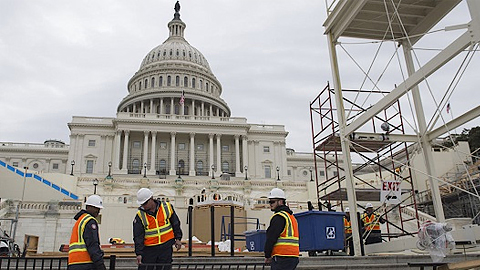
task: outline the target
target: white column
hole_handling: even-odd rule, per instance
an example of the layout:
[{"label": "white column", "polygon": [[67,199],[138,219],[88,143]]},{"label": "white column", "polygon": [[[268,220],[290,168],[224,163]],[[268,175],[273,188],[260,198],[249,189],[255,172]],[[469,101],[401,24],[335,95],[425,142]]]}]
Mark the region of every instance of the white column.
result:
[{"label": "white column", "polygon": [[[261,163],[258,163],[259,157],[258,159],[259,151],[259,142],[258,140],[254,140],[253,142],[254,156],[253,154],[254,159],[253,166],[254,166],[254,170],[250,171],[254,173],[253,177],[254,176],[259,178],[261,176],[261,172],[263,168]],[[250,164],[252,164],[251,162]]]},{"label": "white column", "polygon": [[172,115],[173,115],[175,111],[174,106],[174,101],[173,96],[170,100],[171,105],[170,108],[170,112],[168,112]]},{"label": "white column", "polygon": [[[170,170],[169,175],[176,175],[176,171],[175,166],[176,168],[175,155],[176,145],[175,140],[176,132],[171,132],[171,143],[170,147],[171,153],[170,166]],[[173,100],[172,98],[172,102],[173,104]]]},{"label": "white column", "polygon": [[133,104],[133,108],[132,112],[135,113],[136,113],[136,103]]},{"label": "white column", "polygon": [[141,104],[140,113],[143,113],[141,114],[145,113],[145,109],[144,111],[145,107],[143,99],[140,104]]},{"label": "white column", "polygon": [[204,103],[202,100],[201,105],[201,116],[205,116],[204,109]]},{"label": "white column", "polygon": [[65,171],[66,174],[70,174],[71,166],[71,164],[70,166],[72,160],[75,160],[76,147],[77,141],[76,139],[77,135],[75,134],[71,134],[70,137],[70,150],[68,156],[68,160],[66,164]]},{"label": "white column", "polygon": [[195,141],[194,136],[195,138],[195,133],[190,133],[190,152],[189,171],[189,176],[194,176],[196,175],[195,170]]},{"label": "white column", "polygon": [[221,117],[219,107],[217,107],[216,110],[216,115],[220,117]]},{"label": "white column", "polygon": [[143,155],[142,163],[141,165],[143,169],[145,163],[147,164],[147,168],[144,169],[145,171],[144,173],[146,174],[146,170],[148,169],[148,143],[149,133],[148,131],[144,131],[144,132]]},{"label": "white column", "polygon": [[211,168],[214,163],[214,157],[213,148],[214,150],[213,144],[213,140],[214,134],[209,134],[209,168],[208,166],[209,175],[212,176],[211,172],[212,172]]},{"label": "white column", "polygon": [[235,143],[235,176],[239,177],[243,175],[242,174],[240,170],[240,157],[239,140],[239,136],[241,135],[234,135]]},{"label": "white column", "polygon": [[212,104],[210,104],[209,115],[210,117],[213,116],[213,109]]},{"label": "white column", "polygon": [[156,162],[156,138],[157,132],[155,131],[153,131],[151,132],[152,136],[151,152],[150,167],[149,174],[152,175],[156,175],[156,166],[155,168]]},{"label": "white column", "polygon": [[154,101],[153,99],[150,99],[150,111],[149,109],[150,113],[153,113]]},{"label": "white column", "polygon": [[128,154],[129,136],[129,130],[125,130],[124,133],[124,140],[123,155],[122,172],[123,173],[128,174],[127,163]]},{"label": "white column", "polygon": [[160,114],[165,114],[164,109],[163,97],[162,99],[161,97],[160,102]]},{"label": "white column", "polygon": [[120,155],[121,139],[121,135],[122,131],[121,130],[117,130],[115,133],[115,143],[114,156],[113,165],[114,171],[118,172],[120,169]]},{"label": "white column", "polygon": [[215,171],[220,173],[222,172],[221,163],[221,134],[216,134],[217,152],[217,162],[216,169]]},{"label": "white column", "polygon": [[[244,175],[245,173],[244,167],[247,166],[247,168],[248,168],[248,144],[247,139],[248,139],[244,134],[242,137],[242,156]],[[248,169],[247,169],[247,170],[248,173]]]},{"label": "white column", "polygon": [[85,135],[83,134],[78,134],[78,141],[76,155],[75,159],[74,174],[76,175],[81,172],[82,172],[83,158],[84,141]]},{"label": "white column", "polygon": [[189,113],[193,116],[195,116],[194,111],[195,113],[195,100],[192,99],[191,108],[191,112]]}]

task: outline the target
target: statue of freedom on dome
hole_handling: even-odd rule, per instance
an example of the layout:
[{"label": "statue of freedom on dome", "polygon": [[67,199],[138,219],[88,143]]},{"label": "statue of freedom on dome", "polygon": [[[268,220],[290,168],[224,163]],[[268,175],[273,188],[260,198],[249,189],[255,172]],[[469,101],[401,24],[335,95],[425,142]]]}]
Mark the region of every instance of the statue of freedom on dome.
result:
[{"label": "statue of freedom on dome", "polygon": [[175,4],[174,9],[177,14],[180,10],[180,5],[178,0]]}]

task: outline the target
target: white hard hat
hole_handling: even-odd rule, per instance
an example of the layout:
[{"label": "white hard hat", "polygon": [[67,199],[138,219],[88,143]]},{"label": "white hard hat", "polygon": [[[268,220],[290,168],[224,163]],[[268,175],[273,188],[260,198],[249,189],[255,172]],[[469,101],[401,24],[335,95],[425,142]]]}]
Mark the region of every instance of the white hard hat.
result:
[{"label": "white hard hat", "polygon": [[95,207],[101,209],[103,209],[103,203],[102,198],[98,195],[92,195],[88,197],[85,203],[85,205],[87,205]]},{"label": "white hard hat", "polygon": [[271,199],[286,199],[285,194],[283,190],[278,188],[273,188],[270,192],[268,198]]},{"label": "white hard hat", "polygon": [[153,192],[150,189],[146,188],[141,188],[137,193],[137,203],[140,205],[144,204],[146,202],[153,196]]},{"label": "white hard hat", "polygon": [[345,212],[349,212],[350,211],[349,207],[346,207],[345,210]]},{"label": "white hard hat", "polygon": [[367,203],[365,207],[368,208],[373,208],[373,207],[372,203]]}]

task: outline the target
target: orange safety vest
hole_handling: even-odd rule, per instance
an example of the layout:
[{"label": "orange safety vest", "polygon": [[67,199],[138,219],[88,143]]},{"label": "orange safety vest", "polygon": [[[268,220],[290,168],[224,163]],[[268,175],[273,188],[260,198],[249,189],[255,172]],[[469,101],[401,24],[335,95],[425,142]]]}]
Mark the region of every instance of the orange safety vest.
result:
[{"label": "orange safety vest", "polygon": [[351,220],[347,220],[347,218],[345,217],[343,218],[344,224],[345,234],[351,234],[352,232],[351,224]]},{"label": "orange safety vest", "polygon": [[372,213],[369,217],[367,213],[364,213],[362,218],[364,222],[364,225],[365,231],[380,231],[380,225],[377,218],[375,213]]},{"label": "orange safety vest", "polygon": [[284,211],[281,211],[274,214],[272,218],[276,215],[279,215],[286,219],[286,224],[284,229],[280,235],[272,250],[272,256],[280,256],[299,257],[299,234],[297,221],[294,216]]},{"label": "orange safety vest", "polygon": [[89,263],[93,263],[87,249],[83,236],[86,224],[91,220],[95,220],[95,218],[88,213],[84,213],[76,222],[72,230],[72,232],[69,247],[68,265]]},{"label": "orange safety vest", "polygon": [[173,211],[171,204],[167,202],[161,202],[161,204],[157,211],[157,215],[153,216],[149,214],[144,211],[139,210],[137,213],[141,220],[145,230],[144,245],[147,246],[153,246],[157,245],[162,244],[174,238],[174,234],[172,226],[169,220],[172,215]]}]

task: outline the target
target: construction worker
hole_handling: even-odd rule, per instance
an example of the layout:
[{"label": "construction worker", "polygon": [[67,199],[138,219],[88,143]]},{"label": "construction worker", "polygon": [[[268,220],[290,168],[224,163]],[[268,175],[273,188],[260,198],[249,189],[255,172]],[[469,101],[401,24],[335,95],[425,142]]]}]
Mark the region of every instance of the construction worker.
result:
[{"label": "construction worker", "polygon": [[290,270],[295,269],[299,262],[299,234],[297,221],[292,212],[286,204],[286,199],[284,191],[278,188],[273,188],[268,196],[269,200],[270,208],[274,213],[271,218],[269,226],[266,232],[266,240],[264,249],[265,255],[265,263],[270,264],[272,270]]},{"label": "construction worker", "polygon": [[171,269],[171,265],[174,245],[178,251],[181,247],[182,232],[180,226],[180,221],[174,210],[172,205],[166,201],[161,201],[153,199],[153,192],[147,188],[141,188],[137,193],[137,202],[140,206],[133,222],[133,232],[135,247],[135,253],[137,256],[138,269],[148,269],[141,264],[159,264],[158,269],[167,270]]},{"label": "construction worker", "polygon": [[346,253],[351,256],[355,255],[354,254],[354,251],[352,233],[351,220],[349,207],[346,207],[345,210],[345,215],[343,219],[344,223],[345,241],[345,251],[349,253]]},{"label": "construction worker", "polygon": [[374,212],[372,203],[367,203],[365,207],[366,209],[365,213],[362,216],[361,220],[364,226],[363,228],[365,240],[365,245],[376,243],[382,243],[381,233],[380,222],[382,225],[386,221],[378,215],[378,214]]},{"label": "construction worker", "polygon": [[85,202],[86,208],[77,213],[74,218],[76,222],[72,230],[69,248],[68,265],[67,270],[106,270],[103,257],[104,253],[100,247],[98,224],[96,219],[99,215],[100,209],[103,209],[103,202],[100,196],[96,195],[90,195]]}]

